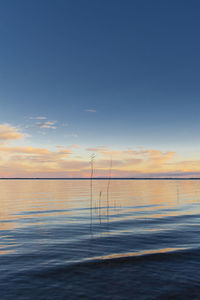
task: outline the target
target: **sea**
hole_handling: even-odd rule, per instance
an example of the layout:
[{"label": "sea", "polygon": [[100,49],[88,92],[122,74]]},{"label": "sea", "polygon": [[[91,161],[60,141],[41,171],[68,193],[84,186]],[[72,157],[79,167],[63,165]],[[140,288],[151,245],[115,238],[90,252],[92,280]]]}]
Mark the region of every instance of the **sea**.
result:
[{"label": "sea", "polygon": [[47,299],[132,299],[141,300],[152,299],[156,300],[161,299],[200,299],[200,180],[151,179],[129,180],[116,180],[112,179],[98,180],[66,180],[62,179],[52,180],[24,180],[0,180],[0,300]]}]

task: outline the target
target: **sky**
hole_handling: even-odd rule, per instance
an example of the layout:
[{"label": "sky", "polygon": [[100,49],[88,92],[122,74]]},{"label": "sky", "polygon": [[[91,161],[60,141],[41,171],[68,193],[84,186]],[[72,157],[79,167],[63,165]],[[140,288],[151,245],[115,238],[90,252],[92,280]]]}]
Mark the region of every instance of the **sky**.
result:
[{"label": "sky", "polygon": [[103,0],[99,1],[89,0],[0,0],[0,177],[90,177],[90,158],[94,153],[94,177],[107,177],[112,159],[112,177],[200,177],[200,124],[199,120],[200,102],[200,89],[199,85],[200,71],[200,20],[199,16],[200,4],[199,0],[170,0],[166,1],[154,0]]}]

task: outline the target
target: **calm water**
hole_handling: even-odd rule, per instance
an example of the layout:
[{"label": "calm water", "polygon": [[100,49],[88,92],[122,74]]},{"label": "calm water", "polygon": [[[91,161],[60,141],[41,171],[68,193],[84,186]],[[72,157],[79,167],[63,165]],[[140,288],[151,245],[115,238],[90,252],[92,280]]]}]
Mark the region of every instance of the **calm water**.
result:
[{"label": "calm water", "polygon": [[141,180],[137,181],[129,180],[112,180],[108,189],[108,181],[93,181],[91,190],[90,181],[72,180],[5,180],[0,182],[0,299],[131,299],[200,299],[200,180]]}]

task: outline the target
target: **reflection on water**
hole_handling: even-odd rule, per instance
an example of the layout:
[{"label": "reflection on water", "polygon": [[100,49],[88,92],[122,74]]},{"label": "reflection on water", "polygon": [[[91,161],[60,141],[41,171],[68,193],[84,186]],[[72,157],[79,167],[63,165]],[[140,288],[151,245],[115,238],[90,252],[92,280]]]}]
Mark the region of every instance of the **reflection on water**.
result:
[{"label": "reflection on water", "polygon": [[[185,250],[187,248],[165,248],[165,249],[147,250],[139,252],[131,252],[120,254],[113,254],[105,256],[93,257],[92,260],[107,260],[121,258],[135,257],[143,255],[159,254],[162,253],[169,253],[175,251],[181,250]],[[89,258],[88,260],[90,260]]]},{"label": "reflection on water", "polygon": [[[92,194],[92,201],[91,198],[91,181],[71,180],[70,181],[64,180],[40,180],[42,181],[35,180],[29,181],[16,180],[14,181],[0,181],[0,229],[10,231],[16,228],[25,227],[31,229],[31,225],[36,225],[41,226],[45,224],[75,223],[77,224],[89,222],[89,215],[91,215],[95,226],[98,223],[113,222],[121,222],[126,220],[141,219],[165,218],[171,216],[187,215],[199,213],[200,185],[200,181],[177,181],[173,180],[169,181],[151,181],[146,180],[142,181],[112,181],[109,184],[109,197],[108,194],[108,183],[105,181],[93,181]],[[108,209],[108,196],[109,198],[109,210]],[[109,218],[106,217],[109,212]]]},{"label": "reflection on water", "polygon": [[[15,285],[15,278],[20,271],[27,279],[31,272],[41,272],[45,270],[61,266],[66,267],[80,263],[98,260],[102,261],[139,256],[170,253],[178,253],[182,251],[199,251],[200,191],[200,180],[126,180],[93,180],[91,192],[91,180],[1,180],[0,185],[0,257],[1,261],[0,270],[0,279],[5,281],[9,278],[11,286]],[[71,295],[69,290],[67,296],[77,294],[72,286]],[[15,289],[20,289],[20,285],[16,285]],[[138,267],[137,272],[144,272]],[[8,299],[13,299],[12,293]],[[196,260],[193,266],[197,266]],[[129,265],[133,263],[129,261]]]},{"label": "reflection on water", "polygon": [[[104,217],[108,213],[107,206],[108,202],[107,187],[107,182],[98,180],[93,181],[92,202],[92,206],[91,203],[90,181],[72,180],[69,181],[65,180],[15,180],[11,181],[0,181],[0,215],[1,229],[8,230],[25,225],[21,220],[27,218],[32,219],[33,223],[38,223],[39,219],[43,222],[48,222],[47,216],[52,216],[66,215],[65,222],[72,222],[73,216],[75,221],[83,221],[83,215],[85,222],[92,209],[92,215],[96,221],[102,217],[102,221],[106,221]],[[154,181],[150,180],[138,181],[112,180],[109,189],[109,217],[115,218],[118,217],[126,218],[126,216],[143,217],[149,215],[150,212],[154,212],[154,216],[168,216],[184,214],[186,209],[189,214],[199,211],[200,187],[200,181],[178,180]]]}]

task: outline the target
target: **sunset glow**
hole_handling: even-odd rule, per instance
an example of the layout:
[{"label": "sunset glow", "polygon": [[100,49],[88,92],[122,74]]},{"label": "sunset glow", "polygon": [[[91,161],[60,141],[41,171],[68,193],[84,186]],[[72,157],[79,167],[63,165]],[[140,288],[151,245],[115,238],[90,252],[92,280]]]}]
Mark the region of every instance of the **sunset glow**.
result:
[{"label": "sunset glow", "polygon": [[200,177],[200,153],[199,126],[200,94],[198,78],[200,74],[199,61],[199,40],[193,37],[199,36],[199,22],[198,9],[185,3],[170,5],[156,1],[157,6],[146,0],[144,5],[138,1],[128,1],[125,6],[122,1],[98,2],[94,1],[85,2],[61,1],[57,4],[53,1],[34,2],[20,0],[20,4],[13,2],[11,7],[5,0],[0,6],[1,43],[0,56],[0,87],[0,177],[90,177],[90,156],[95,153],[94,166],[94,177],[107,177],[110,163],[112,159],[112,177]]},{"label": "sunset glow", "polygon": [[162,151],[158,149],[129,149],[113,149],[108,146],[104,146],[88,148],[81,147],[81,145],[68,145],[64,146],[60,145],[43,146],[42,142],[40,147],[33,146],[31,142],[32,137],[29,135],[28,130],[22,130],[9,124],[0,124],[0,141],[1,139],[0,150],[1,157],[0,164],[0,176],[3,177],[82,177],[90,177],[90,155],[95,153],[94,167],[95,165],[95,177],[107,177],[110,166],[110,162],[112,159],[112,177],[166,177],[199,176],[198,169],[200,165],[199,160],[184,159],[177,153],[173,151]]}]

